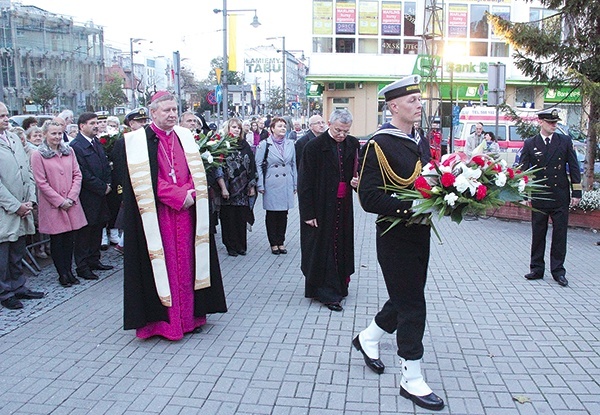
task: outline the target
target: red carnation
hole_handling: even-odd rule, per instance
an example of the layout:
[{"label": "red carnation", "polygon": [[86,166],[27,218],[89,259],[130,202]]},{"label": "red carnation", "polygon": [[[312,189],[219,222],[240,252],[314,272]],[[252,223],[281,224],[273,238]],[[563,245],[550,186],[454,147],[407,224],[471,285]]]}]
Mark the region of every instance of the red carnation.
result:
[{"label": "red carnation", "polygon": [[422,176],[421,176],[416,179],[414,183],[415,189],[419,191],[424,198],[427,199],[431,198],[431,192],[430,194],[431,187],[427,182],[427,180]]},{"label": "red carnation", "polygon": [[487,188],[485,187],[486,186],[482,184],[478,186],[476,193],[476,199],[477,201],[481,201],[485,197],[487,193]]},{"label": "red carnation", "polygon": [[105,137],[103,137],[99,139],[99,141],[102,145],[106,145],[108,141],[107,140]]},{"label": "red carnation", "polygon": [[441,184],[445,187],[450,187],[454,184],[455,180],[455,176],[451,173],[447,172],[445,173],[443,173],[440,180],[441,180]]},{"label": "red carnation", "polygon": [[492,168],[495,171],[499,173],[500,172],[502,172],[502,166],[499,164],[494,164]]},{"label": "red carnation", "polygon": [[484,157],[480,155],[475,155],[477,156],[473,156],[471,160],[476,164],[482,167],[484,167],[486,163],[486,161]]},{"label": "red carnation", "polygon": [[515,174],[514,170],[512,168],[508,168],[507,170],[508,176],[510,179],[513,179],[515,175]]},{"label": "red carnation", "polygon": [[525,175],[524,177],[523,175],[523,179],[525,183],[528,183],[529,181],[529,177]]}]

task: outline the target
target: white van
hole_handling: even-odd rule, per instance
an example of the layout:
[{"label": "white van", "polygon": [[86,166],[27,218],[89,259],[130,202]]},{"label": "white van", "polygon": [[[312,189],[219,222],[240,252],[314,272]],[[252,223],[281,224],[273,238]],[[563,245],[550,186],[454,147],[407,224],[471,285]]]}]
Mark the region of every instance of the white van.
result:
[{"label": "white van", "polygon": [[[454,151],[464,151],[467,137],[475,132],[475,127],[477,123],[482,122],[484,131],[489,131],[495,134],[500,148],[500,156],[504,159],[511,165],[515,162],[515,157],[523,146],[524,138],[518,134],[516,124],[507,113],[500,111],[498,115],[498,130],[496,135],[496,107],[489,107],[476,106],[462,108],[459,115],[459,125],[455,126],[453,131],[454,145]],[[537,122],[537,112],[540,110],[524,109],[516,109],[515,112],[522,119],[529,122]]]}]

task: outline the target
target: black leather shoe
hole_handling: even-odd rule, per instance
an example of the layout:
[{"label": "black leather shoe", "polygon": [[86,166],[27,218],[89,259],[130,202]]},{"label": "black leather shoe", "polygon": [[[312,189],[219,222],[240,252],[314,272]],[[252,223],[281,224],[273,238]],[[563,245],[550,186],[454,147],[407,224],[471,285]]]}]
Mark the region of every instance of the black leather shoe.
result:
[{"label": "black leather shoe", "polygon": [[108,250],[109,246],[110,245],[104,244],[103,243],[100,247],[101,250],[104,251]]},{"label": "black leather shoe", "polygon": [[22,309],[23,305],[21,301],[13,296],[1,301],[0,302],[3,307],[13,310]]},{"label": "black leather shoe", "polygon": [[360,343],[359,337],[358,335],[353,339],[352,343],[355,348],[362,353],[365,362],[367,366],[377,374],[381,374],[384,372],[385,366],[380,359],[373,359],[368,356],[364,351]]},{"label": "black leather shoe", "polygon": [[247,254],[246,250],[241,250],[237,251],[237,254],[244,256]]},{"label": "black leather shoe", "polygon": [[279,253],[282,254],[287,254],[287,252],[288,252],[286,248],[284,246],[283,249],[280,245],[279,249]]},{"label": "black leather shoe", "polygon": [[196,334],[204,332],[203,331],[203,329],[201,325],[200,327],[198,327],[192,330],[192,333]]},{"label": "black leather shoe", "polygon": [[61,286],[66,287],[71,287],[72,285],[72,283],[71,283],[68,275],[66,274],[62,274],[64,275],[59,275],[59,276],[58,280]]},{"label": "black leather shoe", "polygon": [[43,292],[39,292],[30,290],[26,290],[28,291],[17,293],[15,293],[14,296],[17,299],[24,299],[28,300],[35,299],[41,299],[43,298],[45,294]]},{"label": "black leather shoe", "polygon": [[69,281],[70,281],[72,285],[79,285],[80,283],[80,282],[77,277],[74,276],[72,272],[72,271],[69,270],[68,273]]},{"label": "black leather shoe", "polygon": [[77,274],[80,278],[88,280],[97,280],[99,279],[98,275],[94,274],[90,269],[85,269],[87,270],[79,271],[78,270]]},{"label": "black leather shoe", "polygon": [[338,303],[337,302],[335,303],[327,303],[324,305],[332,311],[340,312],[343,311],[343,307]]},{"label": "black leather shoe", "polygon": [[531,280],[543,279],[543,275],[538,274],[534,272],[530,272],[524,276],[526,279]]},{"label": "black leather shoe", "polygon": [[557,281],[559,285],[565,287],[568,285],[568,281],[564,275],[559,276],[553,277],[555,281]]},{"label": "black leather shoe", "polygon": [[230,256],[237,257],[238,255],[238,254],[235,250],[231,249],[227,249],[228,255]]},{"label": "black leather shoe", "polygon": [[272,254],[277,255],[281,254],[280,253],[280,250],[277,248],[273,249],[272,247],[271,250]]},{"label": "black leather shoe", "polygon": [[428,395],[424,396],[417,396],[411,394],[402,387],[400,389],[400,395],[405,398],[410,400],[418,406],[426,409],[433,410],[442,410],[444,407],[444,401],[433,392]]},{"label": "black leather shoe", "polygon": [[110,270],[114,268],[114,266],[104,264],[100,262],[97,263],[90,266],[91,271],[92,270]]}]

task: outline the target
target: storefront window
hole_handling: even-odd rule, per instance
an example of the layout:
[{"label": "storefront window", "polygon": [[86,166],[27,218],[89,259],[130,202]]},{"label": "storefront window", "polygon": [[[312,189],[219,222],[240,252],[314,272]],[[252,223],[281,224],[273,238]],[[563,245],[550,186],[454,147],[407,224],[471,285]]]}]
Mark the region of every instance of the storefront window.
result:
[{"label": "storefront window", "polygon": [[318,37],[314,38],[313,39],[313,52],[316,53],[332,53],[333,51],[333,45],[332,38]]},{"label": "storefront window", "polygon": [[404,10],[404,36],[415,36],[416,9],[416,2],[406,2]]},{"label": "storefront window", "polygon": [[418,54],[418,51],[419,41],[415,40],[405,40],[404,45],[404,54]]},{"label": "storefront window", "polygon": [[378,53],[378,43],[377,39],[359,39],[359,53],[374,53],[374,54]]},{"label": "storefront window", "polygon": [[402,53],[401,44],[401,40],[399,39],[382,39],[381,53],[384,54],[400,54]]},{"label": "storefront window", "polygon": [[351,38],[339,38],[337,39],[336,40],[336,47],[335,52],[338,53],[354,53],[355,51],[355,39]]},{"label": "storefront window", "polygon": [[470,45],[470,56],[488,56],[487,50],[488,44],[487,42],[471,42]]},{"label": "storefront window", "polygon": [[489,30],[488,23],[485,13],[489,10],[488,6],[476,5],[471,5],[470,22],[470,37],[473,38],[487,39]]},{"label": "storefront window", "polygon": [[456,38],[467,38],[468,6],[465,4],[450,4],[448,14],[448,36]]},{"label": "storefront window", "polygon": [[507,43],[495,43],[494,41],[491,45],[490,52],[490,56],[495,57],[508,57],[509,55],[509,44]]}]

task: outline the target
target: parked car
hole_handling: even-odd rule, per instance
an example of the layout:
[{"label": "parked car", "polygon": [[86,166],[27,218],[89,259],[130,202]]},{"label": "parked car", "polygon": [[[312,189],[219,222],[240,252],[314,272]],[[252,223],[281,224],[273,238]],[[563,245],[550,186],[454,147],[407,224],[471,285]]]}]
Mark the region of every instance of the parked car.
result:
[{"label": "parked car", "polygon": [[53,119],[55,117],[52,115],[43,115],[29,114],[26,114],[22,115],[16,115],[9,118],[9,122],[11,127],[21,127],[24,120],[29,117],[34,116],[38,121],[38,126],[42,127],[41,126],[45,121]]}]

